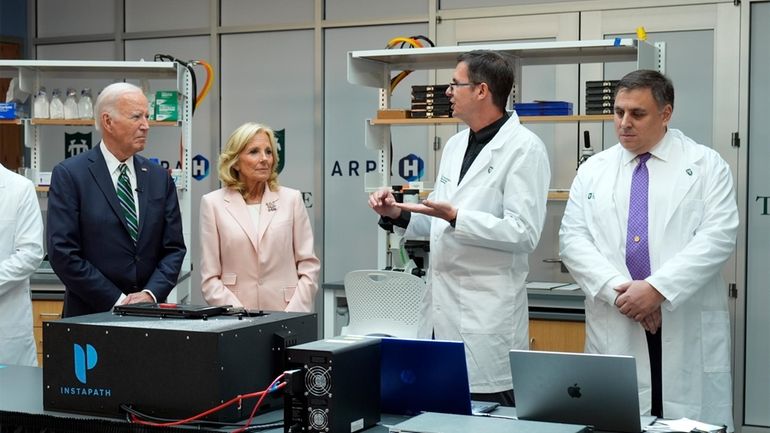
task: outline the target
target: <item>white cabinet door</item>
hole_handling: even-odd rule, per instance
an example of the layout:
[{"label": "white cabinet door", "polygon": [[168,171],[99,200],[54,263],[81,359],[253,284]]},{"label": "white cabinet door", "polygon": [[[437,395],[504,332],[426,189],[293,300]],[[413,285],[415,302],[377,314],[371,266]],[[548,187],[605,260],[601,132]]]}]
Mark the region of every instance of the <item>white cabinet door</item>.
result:
[{"label": "white cabinet door", "polygon": [[[742,93],[745,98],[744,107],[748,107],[748,117],[743,119],[742,135],[747,138],[742,150],[747,157],[743,166],[748,174],[747,186],[739,191],[739,197],[748,198],[746,221],[747,226],[745,248],[745,261],[739,260],[740,270],[745,262],[746,276],[745,291],[739,292],[738,311],[738,334],[742,338],[741,330],[745,330],[745,339],[739,338],[734,344],[737,355],[736,376],[739,380],[735,392],[736,399],[744,399],[742,408],[736,404],[736,412],[745,414],[743,433],[770,432],[770,412],[767,407],[770,397],[770,341],[767,334],[770,327],[770,291],[767,284],[770,279],[770,240],[767,235],[770,229],[770,171],[766,168],[770,156],[770,125],[767,120],[770,109],[770,84],[767,79],[770,74],[770,52],[767,48],[767,42],[770,38],[770,2],[754,1],[744,5],[744,42],[748,50],[743,52],[749,58],[741,65],[748,65],[742,78],[747,77],[742,83]],[[745,322],[740,320],[745,311]],[[745,354],[745,359],[740,358],[740,354]],[[746,368],[741,376],[741,367]],[[739,326],[745,323],[745,329]]]}]

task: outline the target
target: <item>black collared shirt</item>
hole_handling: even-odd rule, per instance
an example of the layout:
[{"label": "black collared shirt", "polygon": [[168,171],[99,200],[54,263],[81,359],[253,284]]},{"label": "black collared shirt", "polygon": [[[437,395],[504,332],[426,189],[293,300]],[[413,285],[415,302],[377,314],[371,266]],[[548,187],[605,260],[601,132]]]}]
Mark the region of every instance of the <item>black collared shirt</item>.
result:
[{"label": "black collared shirt", "polygon": [[509,118],[508,113],[503,113],[502,117],[496,121],[478,131],[479,132],[470,131],[469,136],[468,143],[462,164],[458,180],[458,186],[461,181],[477,157],[483,149],[494,137]]}]

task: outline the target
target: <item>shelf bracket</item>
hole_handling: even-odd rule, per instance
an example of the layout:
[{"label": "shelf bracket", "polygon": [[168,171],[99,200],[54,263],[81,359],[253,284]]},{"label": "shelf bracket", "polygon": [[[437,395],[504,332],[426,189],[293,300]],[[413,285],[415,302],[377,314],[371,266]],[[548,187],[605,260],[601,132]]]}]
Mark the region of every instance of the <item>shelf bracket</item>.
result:
[{"label": "shelf bracket", "polygon": [[388,125],[374,125],[371,123],[371,119],[365,119],[365,147],[374,150],[382,150],[389,144],[390,126]]},{"label": "shelf bracket", "polygon": [[656,49],[657,59],[657,71],[661,73],[661,74],[665,74],[666,54],[666,42],[655,42],[654,44]]}]

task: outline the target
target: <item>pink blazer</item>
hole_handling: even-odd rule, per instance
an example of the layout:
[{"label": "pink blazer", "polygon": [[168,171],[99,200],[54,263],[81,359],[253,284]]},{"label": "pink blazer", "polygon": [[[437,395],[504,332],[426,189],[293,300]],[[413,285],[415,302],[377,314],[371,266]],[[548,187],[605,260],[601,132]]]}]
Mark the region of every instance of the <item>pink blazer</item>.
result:
[{"label": "pink blazer", "polygon": [[314,253],[314,241],[309,218],[299,191],[281,186],[277,192],[266,189],[261,206],[259,228],[255,228],[246,204],[240,193],[231,188],[223,188],[204,195],[201,200],[200,219],[202,295],[208,304],[242,306],[248,309],[280,311],[312,312],[317,291],[320,262]]}]

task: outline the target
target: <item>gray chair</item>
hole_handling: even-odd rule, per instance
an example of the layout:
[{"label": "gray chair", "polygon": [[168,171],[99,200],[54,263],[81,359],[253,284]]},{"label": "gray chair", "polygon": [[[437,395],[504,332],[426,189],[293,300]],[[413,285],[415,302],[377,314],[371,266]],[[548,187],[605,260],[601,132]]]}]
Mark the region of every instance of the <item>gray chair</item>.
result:
[{"label": "gray chair", "polygon": [[345,277],[344,284],[349,312],[349,324],[342,328],[342,335],[374,335],[404,338],[417,338],[421,301],[426,289],[426,283],[419,277],[402,272],[369,270],[350,271]]}]

